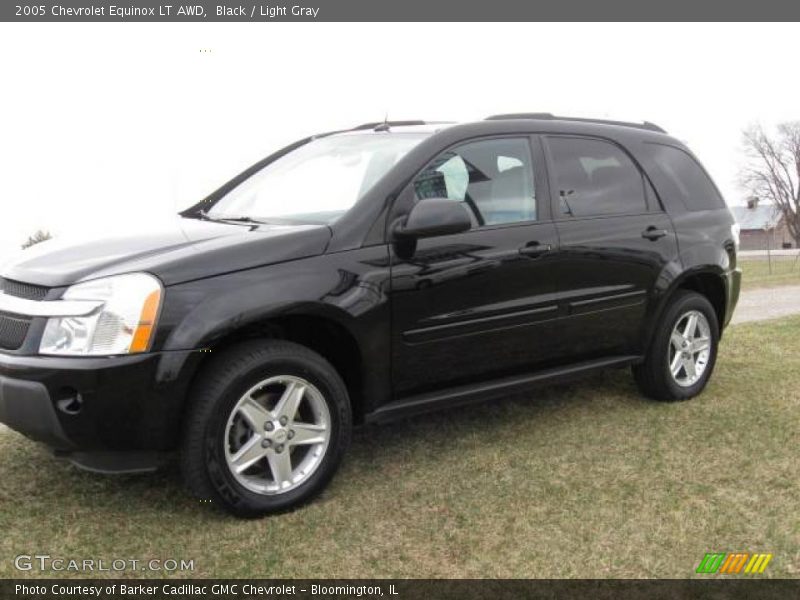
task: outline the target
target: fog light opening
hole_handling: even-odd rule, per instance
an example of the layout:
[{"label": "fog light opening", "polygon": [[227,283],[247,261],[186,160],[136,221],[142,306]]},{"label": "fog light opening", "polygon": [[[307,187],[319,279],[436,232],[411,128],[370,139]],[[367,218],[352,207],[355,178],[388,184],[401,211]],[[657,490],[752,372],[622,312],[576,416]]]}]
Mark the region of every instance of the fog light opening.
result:
[{"label": "fog light opening", "polygon": [[60,390],[56,404],[59,410],[64,413],[70,415],[77,415],[82,410],[83,404],[83,396],[76,390],[69,388],[65,388]]}]

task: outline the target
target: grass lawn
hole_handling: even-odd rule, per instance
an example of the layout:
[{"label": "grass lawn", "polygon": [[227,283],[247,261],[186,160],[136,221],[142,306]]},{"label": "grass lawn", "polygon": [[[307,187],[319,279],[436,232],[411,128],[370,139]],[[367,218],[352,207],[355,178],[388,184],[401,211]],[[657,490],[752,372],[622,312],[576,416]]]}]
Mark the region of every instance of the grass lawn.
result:
[{"label": "grass lawn", "polygon": [[0,577],[18,576],[12,558],[22,553],[83,558],[194,558],[197,577],[691,577],[705,552],[770,552],[775,555],[763,576],[800,578],[800,317],[730,328],[723,342],[717,370],[707,393],[687,403],[661,404],[639,398],[627,371],[616,371],[572,385],[547,388],[531,395],[359,431],[342,470],[322,497],[302,510],[256,521],[238,521],[184,496],[174,473],[146,476],[109,478],[83,473],[50,457],[43,449],[14,433],[0,434]]},{"label": "grass lawn", "polygon": [[800,261],[794,256],[774,256],[772,260],[772,270],[771,274],[769,263],[766,259],[762,260],[758,259],[740,260],[739,264],[743,270],[742,289],[744,290],[785,285],[800,285]]}]

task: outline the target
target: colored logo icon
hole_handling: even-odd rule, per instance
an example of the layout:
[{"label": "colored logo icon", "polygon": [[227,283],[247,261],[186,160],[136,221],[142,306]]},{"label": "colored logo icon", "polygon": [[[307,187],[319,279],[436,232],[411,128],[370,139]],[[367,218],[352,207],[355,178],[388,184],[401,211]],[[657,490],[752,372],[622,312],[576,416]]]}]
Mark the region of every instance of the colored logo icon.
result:
[{"label": "colored logo icon", "polygon": [[764,553],[706,553],[704,557],[696,569],[696,573],[709,574],[750,574],[763,573],[773,556],[772,554]]}]

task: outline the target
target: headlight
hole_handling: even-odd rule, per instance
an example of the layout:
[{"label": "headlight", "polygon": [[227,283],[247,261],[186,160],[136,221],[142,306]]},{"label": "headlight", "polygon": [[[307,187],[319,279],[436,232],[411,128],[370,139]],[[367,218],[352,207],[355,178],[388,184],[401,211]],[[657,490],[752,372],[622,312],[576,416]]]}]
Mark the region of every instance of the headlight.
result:
[{"label": "headlight", "polygon": [[139,353],[149,350],[155,329],[163,293],[161,283],[154,277],[144,273],[134,273],[95,280],[75,285],[67,289],[62,298],[66,300],[92,300],[104,303],[88,316],[74,317],[55,317],[48,320],[40,346],[40,353],[54,355],[82,355],[91,356]]}]

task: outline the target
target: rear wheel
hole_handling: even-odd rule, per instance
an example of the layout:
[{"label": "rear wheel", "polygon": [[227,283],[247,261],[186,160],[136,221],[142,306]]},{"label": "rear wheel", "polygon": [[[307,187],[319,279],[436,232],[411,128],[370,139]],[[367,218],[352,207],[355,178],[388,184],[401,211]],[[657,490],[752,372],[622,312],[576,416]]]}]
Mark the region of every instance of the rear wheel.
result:
[{"label": "rear wheel", "polygon": [[260,341],[247,343],[231,349],[214,361],[195,385],[196,395],[186,423],[182,452],[182,466],[185,480],[193,493],[201,499],[219,503],[230,512],[242,516],[256,516],[293,507],[311,498],[325,486],[334,473],[350,440],[351,430],[350,404],[345,386],[335,369],[322,357],[303,346],[283,341]]},{"label": "rear wheel", "polygon": [[670,401],[689,399],[703,391],[712,373],[716,359],[719,336],[719,327],[716,314],[710,302],[702,295],[689,291],[680,291],[666,310],[664,316],[653,337],[652,343],[643,363],[633,368],[634,377],[639,387],[644,394],[657,400]]}]

